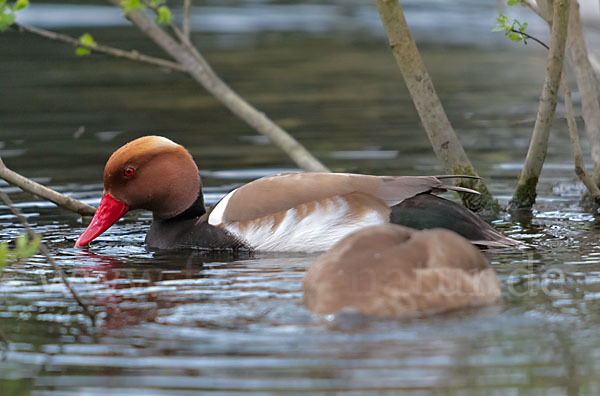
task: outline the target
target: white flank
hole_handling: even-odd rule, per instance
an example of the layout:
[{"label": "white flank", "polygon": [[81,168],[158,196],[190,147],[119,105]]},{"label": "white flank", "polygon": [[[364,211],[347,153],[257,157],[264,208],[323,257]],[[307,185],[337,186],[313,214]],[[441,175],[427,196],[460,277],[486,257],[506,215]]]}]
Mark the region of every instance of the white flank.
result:
[{"label": "white flank", "polygon": [[243,233],[237,223],[228,223],[224,226],[228,231],[245,241],[254,249],[264,251],[297,251],[308,252],[325,251],[348,234],[364,227],[386,223],[388,219],[373,209],[365,212],[363,216],[358,218],[353,215],[346,201],[342,197],[331,198],[330,204],[326,206],[317,204],[315,210],[306,217],[300,218],[295,208],[287,210],[284,220],[273,230],[274,219],[267,221],[258,221],[248,226]]},{"label": "white flank", "polygon": [[223,215],[227,206],[228,202],[231,197],[237,190],[237,188],[229,193],[220,201],[216,205],[209,216],[208,223],[214,226],[221,224],[223,219]]}]

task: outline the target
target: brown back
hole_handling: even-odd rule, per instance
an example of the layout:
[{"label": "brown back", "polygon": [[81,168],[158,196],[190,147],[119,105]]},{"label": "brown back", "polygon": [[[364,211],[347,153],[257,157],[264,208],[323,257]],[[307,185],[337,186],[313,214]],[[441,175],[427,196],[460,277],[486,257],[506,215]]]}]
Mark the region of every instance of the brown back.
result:
[{"label": "brown back", "polygon": [[377,176],[353,174],[331,173],[288,173],[259,179],[240,187],[230,198],[223,216],[223,222],[240,221],[245,221],[263,217],[270,214],[284,211],[302,204],[349,193],[358,192],[376,197],[384,201],[389,205],[394,205],[403,200],[424,192],[441,192],[446,190],[438,178],[431,176]]}]

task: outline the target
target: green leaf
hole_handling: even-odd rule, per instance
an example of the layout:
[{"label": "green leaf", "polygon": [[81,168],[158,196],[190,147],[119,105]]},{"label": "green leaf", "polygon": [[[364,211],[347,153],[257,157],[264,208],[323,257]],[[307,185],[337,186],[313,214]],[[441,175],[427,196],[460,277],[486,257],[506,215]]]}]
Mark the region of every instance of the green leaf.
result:
[{"label": "green leaf", "polygon": [[76,55],[79,56],[85,56],[91,54],[91,50],[82,47],[78,47],[76,50]]},{"label": "green leaf", "polygon": [[158,9],[158,14],[156,20],[157,23],[162,24],[170,24],[172,19],[172,14],[170,10],[167,6],[160,6]]},{"label": "green leaf", "polygon": [[15,254],[17,258],[25,258],[33,256],[37,252],[41,239],[41,235],[36,235],[34,239],[30,240],[26,235],[19,235],[16,240],[15,247]]},{"label": "green leaf", "polygon": [[523,39],[522,35],[515,33],[513,33],[508,36],[510,40],[517,41],[519,41]]},{"label": "green leaf", "polygon": [[0,31],[4,31],[10,27],[15,21],[15,15],[13,11],[9,9],[9,12],[5,14],[4,10],[0,11]]},{"label": "green leaf", "polygon": [[3,7],[2,7],[6,2],[6,0],[0,0],[0,11],[3,11]]},{"label": "green leaf", "polygon": [[15,243],[15,250],[17,253],[17,255],[23,250],[26,248],[27,244],[27,237],[24,235],[19,235],[16,240]]},{"label": "green leaf", "polygon": [[36,254],[38,250],[39,246],[41,242],[41,235],[35,235],[35,239],[29,240],[25,248],[20,252],[19,253],[21,257],[30,257]]},{"label": "green leaf", "polygon": [[521,3],[521,0],[508,0],[507,2],[508,6],[513,6]]},{"label": "green leaf", "polygon": [[80,43],[86,46],[91,47],[95,47],[97,44],[94,40],[91,34],[87,33],[86,33],[79,37],[79,39]]},{"label": "green leaf", "polygon": [[508,17],[502,14],[501,14],[497,17],[496,22],[497,20],[497,25],[494,27],[492,31],[496,32],[497,31],[504,31],[508,33],[512,28],[512,27],[509,23]]},{"label": "green leaf", "polygon": [[87,48],[86,47],[93,47],[97,46],[97,44],[89,33],[84,33],[79,39],[80,43],[85,46],[85,47],[78,47],[76,50],[76,55],[81,56],[85,56],[91,54],[91,49]]},{"label": "green leaf", "polygon": [[165,0],[150,0],[150,2],[149,3],[152,8],[157,8],[162,5],[165,4]]},{"label": "green leaf", "polygon": [[25,8],[29,6],[29,0],[17,0],[14,6],[14,9],[17,11]]},{"label": "green leaf", "polygon": [[123,13],[126,14],[134,10],[144,8],[144,6],[141,2],[140,0],[122,0],[120,4],[123,9]]}]

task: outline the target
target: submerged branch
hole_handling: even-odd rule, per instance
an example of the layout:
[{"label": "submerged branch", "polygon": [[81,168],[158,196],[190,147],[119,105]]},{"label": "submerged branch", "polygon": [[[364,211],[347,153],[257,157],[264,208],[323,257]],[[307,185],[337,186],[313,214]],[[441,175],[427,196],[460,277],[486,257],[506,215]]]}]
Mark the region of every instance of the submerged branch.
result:
[{"label": "submerged branch", "polygon": [[4,361],[8,352],[10,347],[10,343],[8,339],[5,334],[1,331],[0,332],[0,349],[2,352],[2,357],[0,361]]},{"label": "submerged branch", "polygon": [[[91,321],[94,328],[96,324],[96,316],[83,301],[72,286],[60,267],[54,259],[52,255],[43,242],[40,242],[39,246],[39,250],[46,258],[48,262],[52,267],[60,276],[61,280],[77,303],[82,309],[84,313]],[[28,237],[31,239],[35,239],[35,234],[29,225],[27,220],[13,204],[6,192],[0,191],[0,198],[4,203],[17,218],[26,231]]]},{"label": "submerged branch", "polygon": [[18,187],[25,191],[44,199],[54,202],[58,206],[77,213],[83,216],[90,216],[94,214],[96,209],[93,207],[73,198],[67,196],[58,192],[33,181],[7,168],[0,157],[0,177],[9,183]]}]

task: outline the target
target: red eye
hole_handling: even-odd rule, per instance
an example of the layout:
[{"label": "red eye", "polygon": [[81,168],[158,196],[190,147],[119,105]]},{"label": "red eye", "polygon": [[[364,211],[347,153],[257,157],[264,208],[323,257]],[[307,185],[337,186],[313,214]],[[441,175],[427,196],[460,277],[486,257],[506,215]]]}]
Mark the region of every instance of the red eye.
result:
[{"label": "red eye", "polygon": [[123,173],[124,176],[129,177],[133,176],[135,171],[134,168],[130,167],[126,167]]}]

